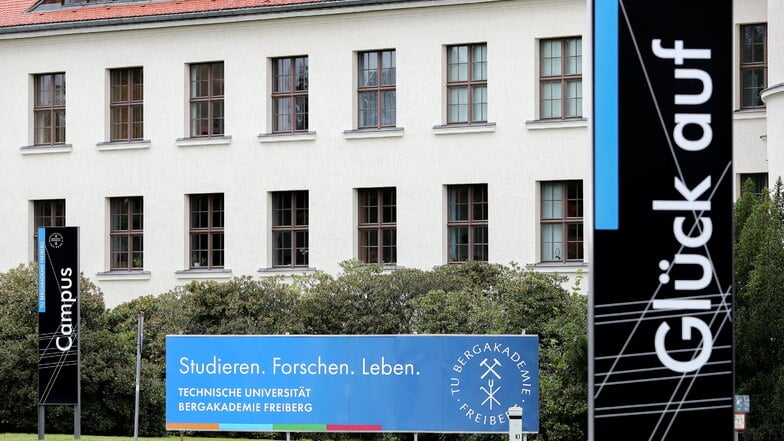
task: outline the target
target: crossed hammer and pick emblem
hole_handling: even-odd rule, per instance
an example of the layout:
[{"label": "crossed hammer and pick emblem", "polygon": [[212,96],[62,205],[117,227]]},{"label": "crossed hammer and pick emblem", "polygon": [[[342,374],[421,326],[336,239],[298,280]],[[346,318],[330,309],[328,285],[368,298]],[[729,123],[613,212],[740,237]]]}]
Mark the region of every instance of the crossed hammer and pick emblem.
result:
[{"label": "crossed hammer and pick emblem", "polygon": [[487,379],[487,389],[484,385],[479,388],[486,394],[486,398],[481,404],[483,405],[488,404],[491,411],[493,409],[494,403],[498,405],[502,404],[495,398],[495,394],[502,388],[499,386],[494,389],[494,378],[500,380],[501,376],[494,370],[502,364],[496,359],[494,357],[491,365],[486,357],[482,362],[478,363],[487,370],[481,375],[480,379],[484,380],[488,375],[492,374],[492,376]]}]

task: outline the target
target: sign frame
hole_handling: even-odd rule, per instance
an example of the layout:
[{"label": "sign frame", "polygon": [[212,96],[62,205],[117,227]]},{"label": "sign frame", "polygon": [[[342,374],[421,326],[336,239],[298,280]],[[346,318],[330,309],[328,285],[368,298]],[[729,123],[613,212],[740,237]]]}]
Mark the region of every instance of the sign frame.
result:
[{"label": "sign frame", "polygon": [[733,45],[732,0],[655,1],[592,0],[593,106],[594,219],[589,320],[589,440],[690,440],[694,428],[699,426],[704,439],[731,441],[733,436],[734,353],[733,324],[733,244],[732,137]]},{"label": "sign frame", "polygon": [[166,337],[167,356],[166,409],[167,430],[320,432],[508,433],[507,409],[515,404],[527,408],[525,432],[536,433],[539,427],[538,335],[263,335],[241,336],[170,335]]}]

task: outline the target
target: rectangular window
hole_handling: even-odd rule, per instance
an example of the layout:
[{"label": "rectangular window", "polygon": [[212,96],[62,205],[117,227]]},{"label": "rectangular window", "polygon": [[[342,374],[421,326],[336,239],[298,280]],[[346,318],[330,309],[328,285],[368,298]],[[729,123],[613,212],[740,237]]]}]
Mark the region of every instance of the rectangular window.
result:
[{"label": "rectangular window", "polygon": [[272,192],[272,249],[273,267],[307,267],[309,247],[308,226],[309,219],[308,209],[309,203],[307,191]]},{"label": "rectangular window", "polygon": [[488,199],[487,184],[474,184],[472,185],[452,185],[447,187],[448,201],[447,233],[448,237],[448,263],[456,263],[476,260],[478,261],[488,261]]},{"label": "rectangular window", "polygon": [[272,60],[272,101],[273,133],[287,133],[308,131],[308,56],[280,58]]},{"label": "rectangular window", "polygon": [[561,119],[578,117],[582,116],[582,60],[581,37],[573,37],[569,38],[540,40],[540,119]]},{"label": "rectangular window", "polygon": [[40,145],[65,144],[65,112],[66,100],[65,73],[51,73],[34,75],[34,145]]},{"label": "rectangular window", "polygon": [[371,128],[392,127],[396,126],[396,55],[395,50],[385,50],[359,53],[358,62],[358,128]]},{"label": "rectangular window", "polygon": [[224,194],[200,194],[190,196],[190,226],[189,230],[190,240],[190,268],[204,268],[208,269],[223,268],[224,264]]},{"label": "rectangular window", "polygon": [[382,264],[396,264],[396,188],[372,188],[370,189],[359,189],[358,194],[358,212],[359,260],[365,263]]},{"label": "rectangular window", "polygon": [[224,132],[224,62],[190,64],[190,137],[203,137],[222,136]]},{"label": "rectangular window", "polygon": [[751,173],[749,174],[741,174],[740,177],[741,191],[745,189],[746,184],[749,179],[752,183],[753,188],[752,190],[753,194],[760,196],[768,187],[768,173]]},{"label": "rectangular window", "polygon": [[143,71],[141,67],[132,68],[114,69],[110,70],[110,141],[124,141],[141,140],[143,136]]},{"label": "rectangular window", "polygon": [[462,124],[487,121],[487,49],[486,44],[447,46],[447,124]]},{"label": "rectangular window", "polygon": [[143,266],[143,197],[120,197],[110,199],[110,240],[111,270],[141,270]]},{"label": "rectangular window", "polygon": [[756,108],[765,107],[759,93],[766,88],[767,80],[767,39],[766,24],[741,25],[740,71],[741,85],[741,108]]},{"label": "rectangular window", "polygon": [[66,225],[65,211],[66,207],[64,199],[55,199],[53,200],[38,200],[33,202],[33,241],[34,259],[37,260],[38,227],[61,227]]},{"label": "rectangular window", "polygon": [[583,244],[584,240],[583,227],[583,188],[582,181],[559,181],[557,182],[542,182],[541,187],[541,226],[542,248],[542,261],[578,261],[583,259]]}]

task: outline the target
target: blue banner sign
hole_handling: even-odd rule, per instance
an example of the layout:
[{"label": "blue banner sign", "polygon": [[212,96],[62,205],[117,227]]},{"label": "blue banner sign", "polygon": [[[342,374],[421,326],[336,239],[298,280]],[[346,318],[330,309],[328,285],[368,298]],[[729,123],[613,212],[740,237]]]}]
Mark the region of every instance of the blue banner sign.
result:
[{"label": "blue banner sign", "polygon": [[538,336],[463,335],[413,336],[166,336],[166,412],[167,430],[251,431],[331,431],[504,433],[508,431],[507,409],[515,405],[523,407],[523,431],[531,433],[538,432],[539,377],[538,372]]}]

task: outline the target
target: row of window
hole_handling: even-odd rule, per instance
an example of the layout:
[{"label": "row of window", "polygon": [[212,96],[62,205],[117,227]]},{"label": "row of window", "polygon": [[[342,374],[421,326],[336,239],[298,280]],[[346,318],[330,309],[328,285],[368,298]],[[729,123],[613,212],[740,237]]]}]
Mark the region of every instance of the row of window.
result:
[{"label": "row of window", "polygon": [[[540,119],[574,118],[582,116],[582,50],[580,37],[540,40]],[[481,43],[447,46],[446,124],[467,124],[487,122],[488,107],[487,44]],[[357,67],[357,129],[378,129],[396,126],[396,49],[358,52]],[[308,132],[308,56],[295,56],[271,59],[271,133]],[[224,62],[189,64],[189,137],[224,136]],[[131,67],[110,70],[110,142],[142,140],[144,135],[143,67]],[[34,75],[34,145],[65,144],[66,76],[63,72]]]},{"label": "row of window", "polygon": [[[583,259],[583,190],[581,181],[541,182],[541,261],[546,262],[579,261]],[[447,217],[448,263],[457,263],[475,260],[485,261],[489,260],[488,237],[488,184],[447,185]],[[358,237],[357,256],[361,262],[394,265],[397,261],[397,210],[396,187],[357,189],[357,227]],[[272,266],[278,268],[308,267],[309,235],[309,193],[305,191],[270,192],[272,205],[270,229]],[[223,193],[195,194],[189,196],[189,269],[223,269],[225,252],[224,239],[225,214]],[[110,198],[109,234],[111,270],[142,270],[144,266],[144,207],[143,196]],[[65,226],[66,210],[65,199],[33,201],[34,251],[38,227]]]},{"label": "row of window", "polygon": [[[539,118],[544,119],[559,119],[582,116],[582,50],[580,37],[541,40],[539,50]],[[487,122],[487,103],[487,45],[483,43],[447,46],[447,87],[446,106],[447,124],[466,124]],[[357,128],[362,129],[396,127],[396,50],[388,49],[358,53],[357,92]],[[272,58],[271,133],[308,132],[308,56]],[[224,135],[224,73],[223,62],[193,64],[189,65],[190,97],[190,137],[210,137]],[[110,142],[143,140],[143,67],[111,69],[110,76]],[[66,83],[65,72],[34,75],[34,145],[65,144]],[[740,26],[740,63],[741,109],[764,107],[759,93],[767,86],[767,24],[760,23]]]}]

